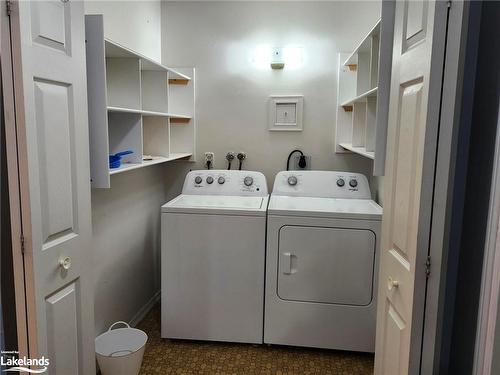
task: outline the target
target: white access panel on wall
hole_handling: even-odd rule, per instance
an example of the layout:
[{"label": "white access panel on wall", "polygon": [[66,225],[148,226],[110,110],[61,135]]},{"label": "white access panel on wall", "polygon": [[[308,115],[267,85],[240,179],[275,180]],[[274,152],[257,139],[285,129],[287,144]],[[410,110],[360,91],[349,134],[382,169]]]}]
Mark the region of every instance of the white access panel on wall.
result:
[{"label": "white access panel on wall", "polygon": [[268,129],[271,131],[303,131],[303,105],[304,99],[302,95],[297,95],[279,96],[273,95],[269,97],[268,110]]}]

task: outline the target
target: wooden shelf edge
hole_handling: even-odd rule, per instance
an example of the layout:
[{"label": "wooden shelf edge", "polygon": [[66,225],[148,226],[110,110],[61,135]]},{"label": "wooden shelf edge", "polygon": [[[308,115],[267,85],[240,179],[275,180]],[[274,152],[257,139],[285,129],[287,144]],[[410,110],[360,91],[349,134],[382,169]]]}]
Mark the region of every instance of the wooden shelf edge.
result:
[{"label": "wooden shelf edge", "polygon": [[119,168],[109,170],[109,174],[113,175],[137,169],[159,164],[178,160],[185,159],[192,157],[192,153],[170,153],[169,157],[161,156],[153,156],[153,160],[145,160],[141,163],[126,163],[122,164]]},{"label": "wooden shelf edge", "polygon": [[170,123],[173,124],[186,124],[190,122],[191,120],[191,118],[189,117],[170,117]]},{"label": "wooden shelf edge", "polygon": [[351,145],[353,144],[345,143],[340,143],[339,145],[343,148],[347,150],[367,158],[374,160],[374,152],[366,151],[365,147],[358,147]]},{"label": "wooden shelf edge", "polygon": [[169,79],[168,82],[169,84],[180,85],[187,85],[189,82],[189,80],[187,79],[171,78],[173,79]]}]

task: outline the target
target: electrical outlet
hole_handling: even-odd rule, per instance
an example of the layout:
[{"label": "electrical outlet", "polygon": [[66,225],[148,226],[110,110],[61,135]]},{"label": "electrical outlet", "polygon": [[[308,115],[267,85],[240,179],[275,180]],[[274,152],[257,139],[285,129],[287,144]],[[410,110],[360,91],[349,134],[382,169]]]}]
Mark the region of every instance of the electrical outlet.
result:
[{"label": "electrical outlet", "polygon": [[205,166],[208,166],[210,163],[210,168],[213,169],[214,167],[214,152],[206,152],[204,153],[205,161]]},{"label": "electrical outlet", "polygon": [[306,164],[305,168],[301,168],[299,165],[300,157],[300,155],[296,155],[293,160],[293,164],[292,169],[297,170],[310,170],[311,168],[311,156],[307,155],[304,155],[306,163]]}]

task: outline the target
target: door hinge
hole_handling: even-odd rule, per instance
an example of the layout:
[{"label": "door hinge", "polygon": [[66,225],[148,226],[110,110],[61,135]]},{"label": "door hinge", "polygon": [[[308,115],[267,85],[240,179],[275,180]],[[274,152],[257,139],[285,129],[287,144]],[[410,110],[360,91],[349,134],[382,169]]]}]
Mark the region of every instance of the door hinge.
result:
[{"label": "door hinge", "polygon": [[6,3],[6,11],[8,16],[10,16],[12,12],[12,0],[7,0]]},{"label": "door hinge", "polygon": [[427,259],[425,264],[426,268],[425,266],[426,277],[428,278],[430,276],[431,270],[431,257],[429,256],[427,256]]},{"label": "door hinge", "polygon": [[25,240],[24,235],[21,235],[20,237],[21,249],[23,255],[25,252]]}]

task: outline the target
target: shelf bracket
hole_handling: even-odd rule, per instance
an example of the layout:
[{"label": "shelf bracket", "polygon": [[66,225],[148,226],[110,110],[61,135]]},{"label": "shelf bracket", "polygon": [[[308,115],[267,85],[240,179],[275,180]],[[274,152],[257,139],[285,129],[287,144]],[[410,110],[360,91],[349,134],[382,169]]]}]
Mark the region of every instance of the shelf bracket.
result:
[{"label": "shelf bracket", "polygon": [[353,105],[343,105],[342,108],[343,108],[345,112],[353,112]]},{"label": "shelf bracket", "polygon": [[173,124],[182,124],[189,123],[191,119],[189,118],[181,118],[171,117],[170,119],[170,123]]},{"label": "shelf bracket", "polygon": [[187,85],[189,81],[188,79],[179,79],[175,78],[177,79],[169,79],[168,82],[170,84],[183,85]]}]

